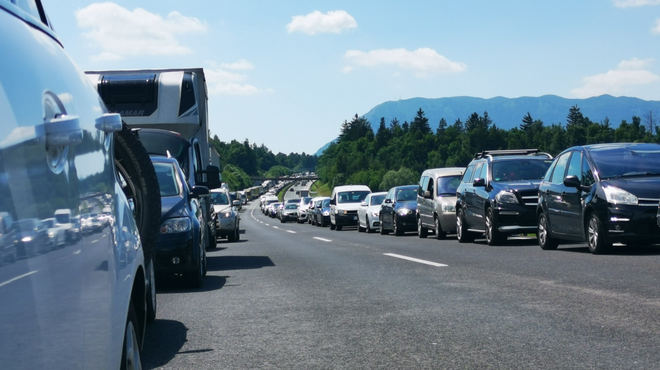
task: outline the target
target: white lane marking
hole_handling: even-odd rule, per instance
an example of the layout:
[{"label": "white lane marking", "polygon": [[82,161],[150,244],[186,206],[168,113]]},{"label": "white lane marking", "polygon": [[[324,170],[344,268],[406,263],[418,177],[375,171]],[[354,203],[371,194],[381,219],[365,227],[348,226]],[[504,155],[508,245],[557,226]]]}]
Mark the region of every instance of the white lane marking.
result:
[{"label": "white lane marking", "polygon": [[328,239],[317,237],[313,237],[313,239],[314,239],[326,242],[331,242],[333,241]]},{"label": "white lane marking", "polygon": [[0,283],[0,287],[4,286],[13,282],[20,279],[36,273],[39,271],[37,270],[35,270],[30,272],[13,278],[2,283]]},{"label": "white lane marking", "polygon": [[277,226],[273,226],[274,229],[279,229],[279,227]]},{"label": "white lane marking", "polygon": [[296,232],[291,230],[285,230],[289,233],[296,234]]},{"label": "white lane marking", "polygon": [[271,226],[267,223],[264,223],[265,226]]},{"label": "white lane marking", "polygon": [[436,267],[448,267],[448,265],[419,259],[396,254],[388,253],[384,253],[384,255],[392,257],[406,260],[410,261],[424,264]]}]

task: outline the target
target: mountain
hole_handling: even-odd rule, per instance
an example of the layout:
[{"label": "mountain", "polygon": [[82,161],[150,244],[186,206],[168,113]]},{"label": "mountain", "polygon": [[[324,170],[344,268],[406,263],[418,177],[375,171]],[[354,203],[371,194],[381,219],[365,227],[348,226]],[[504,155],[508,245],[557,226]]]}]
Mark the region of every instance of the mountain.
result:
[{"label": "mountain", "polygon": [[[529,112],[533,119],[543,121],[544,125],[559,124],[564,125],[570,108],[577,105],[583,115],[594,122],[601,122],[608,118],[612,127],[616,128],[624,120],[631,123],[633,116],[641,117],[643,122],[646,115],[651,111],[660,118],[660,101],[648,101],[636,98],[624,97],[616,97],[605,95],[584,99],[568,99],[553,95],[513,98],[496,97],[487,99],[471,97],[452,97],[431,99],[419,98],[385,102],[373,108],[363,116],[370,121],[375,133],[383,116],[388,127],[393,119],[397,118],[402,125],[404,121],[411,122],[420,108],[424,111],[432,130],[435,131],[441,118],[445,119],[450,126],[458,119],[464,122],[475,112],[481,116],[487,112],[494,125],[507,130],[520,125],[524,116]],[[315,154],[320,155],[330,143],[328,143]]]}]

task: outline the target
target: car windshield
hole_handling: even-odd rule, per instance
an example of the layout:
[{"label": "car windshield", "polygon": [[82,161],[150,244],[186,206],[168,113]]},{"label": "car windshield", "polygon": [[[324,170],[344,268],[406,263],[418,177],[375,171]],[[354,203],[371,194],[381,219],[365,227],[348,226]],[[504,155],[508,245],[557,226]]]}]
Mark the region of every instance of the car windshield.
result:
[{"label": "car windshield", "polygon": [[328,208],[330,205],[330,201],[332,200],[328,199],[324,199],[322,202],[321,207],[324,208]]},{"label": "car windshield", "polygon": [[418,188],[416,187],[414,188],[406,188],[397,190],[396,195],[396,201],[412,201],[417,199],[417,192]]},{"label": "car windshield", "polygon": [[288,209],[296,209],[298,208],[296,204],[287,204],[285,208]]},{"label": "car windshield", "polygon": [[47,220],[43,220],[42,222],[46,227],[50,228],[54,228],[55,226],[55,220],[53,219],[49,219]]},{"label": "car windshield", "polygon": [[160,189],[160,196],[174,196],[179,195],[179,189],[178,184],[175,177],[175,167],[170,163],[153,163],[154,167],[157,177]]},{"label": "car windshield", "polygon": [[27,220],[20,220],[15,223],[20,231],[31,231],[36,230],[37,226],[34,220],[30,219],[25,219]]},{"label": "car windshield", "polygon": [[590,151],[592,159],[601,179],[624,177],[647,176],[660,175],[660,146],[654,146],[646,150],[640,150],[623,147],[596,149]]},{"label": "car windshield", "polygon": [[437,180],[437,195],[440,196],[451,196],[449,195],[456,196],[456,191],[460,183],[462,175],[451,176],[439,177]]},{"label": "car windshield", "polygon": [[376,195],[371,197],[370,205],[379,205],[383,203],[385,196],[385,194],[381,194],[383,195]]},{"label": "car windshield", "polygon": [[350,191],[348,192],[340,192],[338,195],[338,199],[337,204],[347,203],[361,203],[366,197],[371,192],[367,191]]},{"label": "car windshield", "polygon": [[553,160],[545,159],[538,159],[534,160],[528,159],[518,159],[514,160],[498,161],[492,163],[492,179],[496,182],[511,182],[520,181],[541,180],[545,175],[547,170],[551,164]]},{"label": "car windshield", "polygon": [[224,192],[212,192],[211,195],[213,203],[213,204],[222,205],[228,205],[229,203],[229,199],[226,193]]}]

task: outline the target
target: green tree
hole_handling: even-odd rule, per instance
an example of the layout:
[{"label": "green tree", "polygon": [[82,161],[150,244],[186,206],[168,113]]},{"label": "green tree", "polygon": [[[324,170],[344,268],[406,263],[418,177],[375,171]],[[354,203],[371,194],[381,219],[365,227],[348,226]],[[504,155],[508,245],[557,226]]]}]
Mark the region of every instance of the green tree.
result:
[{"label": "green tree", "polygon": [[407,185],[416,184],[419,180],[420,174],[414,172],[410,169],[403,167],[396,171],[391,170],[387,172],[383,177],[383,179],[379,186],[379,190],[386,191],[395,186]]}]

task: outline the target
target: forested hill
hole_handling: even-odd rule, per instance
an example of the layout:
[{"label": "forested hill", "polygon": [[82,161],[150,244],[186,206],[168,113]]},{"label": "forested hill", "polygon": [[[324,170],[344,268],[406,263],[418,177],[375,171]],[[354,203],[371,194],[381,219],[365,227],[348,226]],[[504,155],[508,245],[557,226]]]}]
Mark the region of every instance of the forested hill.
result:
[{"label": "forested hill", "polygon": [[[567,113],[571,107],[578,106],[585,117],[592,121],[597,123],[609,120],[611,127],[616,128],[625,119],[629,124],[633,117],[640,117],[643,122],[652,110],[654,119],[660,118],[660,101],[648,101],[636,98],[624,97],[615,97],[607,95],[585,99],[568,99],[553,95],[547,95],[539,97],[530,97],[510,98],[498,97],[487,99],[471,97],[453,97],[429,99],[425,98],[417,98],[385,102],[373,108],[362,116],[369,121],[374,131],[378,129],[381,118],[389,125],[394,118],[401,124],[412,121],[420,108],[424,111],[432,131],[437,129],[440,119],[444,118],[450,125],[459,119],[464,122],[473,112],[481,115],[487,112],[494,125],[499,128],[507,130],[519,126],[523,117],[528,113],[536,120],[540,120],[546,125],[558,124],[565,125]],[[316,153],[320,155],[327,146],[327,144]]]},{"label": "forested hill", "polygon": [[486,111],[497,128],[508,129],[519,126],[523,117],[528,113],[535,119],[542,120],[546,125],[557,124],[565,124],[567,113],[570,108],[577,105],[584,116],[594,122],[601,122],[608,118],[611,125],[615,128],[624,120],[630,122],[633,116],[642,118],[651,111],[660,118],[660,101],[649,101],[627,97],[615,97],[607,95],[585,99],[568,99],[553,95],[546,95],[539,97],[530,97],[510,98],[498,97],[487,99],[471,97],[453,97],[432,99],[420,98],[385,102],[373,108],[362,116],[371,122],[374,131],[378,129],[381,117],[385,117],[385,122],[389,124],[393,118],[399,119],[400,123],[412,121],[418,109],[423,109],[433,131],[437,128],[439,122],[443,117],[450,125],[458,119],[464,121],[473,113],[482,114]]}]

